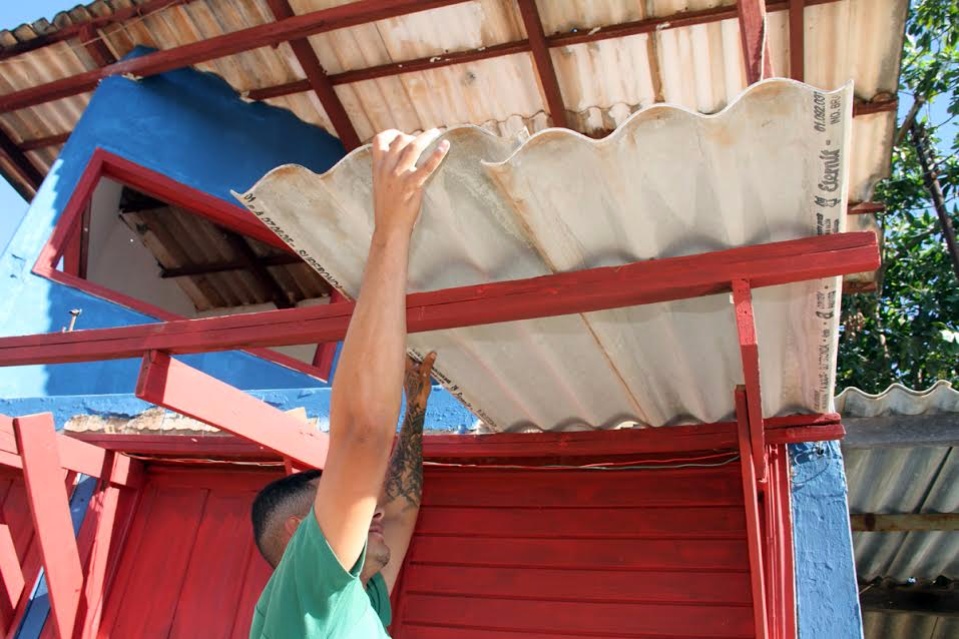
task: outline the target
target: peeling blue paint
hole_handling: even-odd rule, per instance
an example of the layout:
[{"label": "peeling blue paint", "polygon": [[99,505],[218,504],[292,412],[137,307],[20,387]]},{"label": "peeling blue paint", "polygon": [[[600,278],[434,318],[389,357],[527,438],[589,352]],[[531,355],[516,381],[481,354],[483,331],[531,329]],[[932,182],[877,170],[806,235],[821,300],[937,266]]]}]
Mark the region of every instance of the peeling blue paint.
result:
[{"label": "peeling blue paint", "polygon": [[793,516],[799,639],[857,639],[863,636],[849,517],[846,480],[840,448],[837,442],[820,442],[793,445],[789,447],[792,475],[792,512]]}]

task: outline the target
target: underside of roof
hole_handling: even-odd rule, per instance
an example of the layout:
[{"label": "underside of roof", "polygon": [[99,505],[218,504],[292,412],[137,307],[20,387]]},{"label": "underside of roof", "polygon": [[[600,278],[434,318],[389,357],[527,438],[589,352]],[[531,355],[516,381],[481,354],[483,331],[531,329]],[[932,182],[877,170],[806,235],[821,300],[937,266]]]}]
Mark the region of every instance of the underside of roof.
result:
[{"label": "underside of roof", "polygon": [[[338,28],[332,18],[300,43],[283,42],[191,62],[196,68],[220,75],[244,96],[292,110],[301,119],[328,129],[352,148],[386,127],[412,131],[472,124],[507,137],[560,124],[595,138],[606,135],[637,110],[663,101],[703,113],[719,112],[747,87],[736,0],[630,0],[576,1],[452,0],[405,7],[411,13]],[[876,181],[887,175],[894,128],[900,54],[908,0],[806,0],[802,15],[787,11],[792,2],[767,2],[768,59],[773,75],[795,78],[827,91],[853,81],[858,113],[851,131],[850,201],[869,201]],[[19,92],[107,66],[140,45],[167,50],[297,16],[343,7],[347,0],[99,0],[46,20],[0,33],[0,103]],[[23,172],[44,175],[90,99],[89,89],[68,96],[12,109],[0,107],[0,130],[29,166],[16,170],[10,158],[0,158],[0,169],[26,192],[35,189]],[[534,45],[541,25],[547,57],[536,60]],[[871,226],[871,216],[857,215],[850,225]],[[790,32],[803,34],[802,46],[790,42]]]},{"label": "underside of roof", "polygon": [[[429,185],[412,247],[409,290],[414,292],[524,278],[844,231],[852,96],[849,89],[824,94],[789,80],[769,80],[754,86],[726,110],[712,117],[660,105],[637,113],[614,134],[600,141],[553,128],[520,143],[471,127],[448,131],[452,149]],[[410,348],[420,354],[436,349],[439,378],[493,430],[610,428],[635,423],[654,426],[720,421],[734,414],[733,388],[743,380],[733,309],[728,294],[624,309],[410,335]],[[290,237],[292,249],[305,252],[324,278],[351,298],[357,296],[373,226],[370,148],[363,146],[321,177],[297,165],[276,168],[241,199],[251,210]],[[761,289],[755,293],[765,415],[831,411],[839,302],[836,278]]]}]

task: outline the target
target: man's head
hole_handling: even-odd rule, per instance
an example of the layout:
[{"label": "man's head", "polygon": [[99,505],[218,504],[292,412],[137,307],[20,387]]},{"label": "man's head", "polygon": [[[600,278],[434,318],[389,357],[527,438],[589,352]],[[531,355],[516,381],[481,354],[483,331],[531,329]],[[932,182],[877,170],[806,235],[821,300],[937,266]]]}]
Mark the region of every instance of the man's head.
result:
[{"label": "man's head", "polygon": [[[252,521],[255,541],[262,556],[274,568],[278,565],[285,549],[300,523],[310,512],[321,476],[321,470],[309,470],[289,475],[274,481],[261,490],[253,502],[252,511]],[[365,580],[380,570],[390,561],[390,551],[383,536],[382,512],[377,508],[370,526],[365,563],[361,574]]]}]

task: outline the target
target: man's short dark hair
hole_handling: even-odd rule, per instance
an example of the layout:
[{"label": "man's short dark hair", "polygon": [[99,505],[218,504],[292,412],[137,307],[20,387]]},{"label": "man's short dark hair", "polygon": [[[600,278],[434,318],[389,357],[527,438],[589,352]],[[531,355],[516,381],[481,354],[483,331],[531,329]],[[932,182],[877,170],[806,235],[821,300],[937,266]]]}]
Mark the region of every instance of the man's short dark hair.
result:
[{"label": "man's short dark hair", "polygon": [[320,470],[308,470],[286,476],[270,483],[259,492],[252,505],[252,522],[255,541],[262,556],[274,567],[279,563],[283,550],[279,543],[278,538],[284,521],[291,515],[303,516],[304,505],[308,510],[308,506],[315,492],[315,486],[311,483],[322,475]]}]

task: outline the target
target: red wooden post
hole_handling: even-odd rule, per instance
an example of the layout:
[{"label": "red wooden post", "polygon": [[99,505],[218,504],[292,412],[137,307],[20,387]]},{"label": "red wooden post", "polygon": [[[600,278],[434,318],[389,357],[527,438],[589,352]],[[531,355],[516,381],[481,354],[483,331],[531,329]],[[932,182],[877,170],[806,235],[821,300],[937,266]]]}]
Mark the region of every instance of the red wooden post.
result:
[{"label": "red wooden post", "polygon": [[766,5],[765,0],[738,0],[737,4],[743,55],[746,71],[747,83],[752,84],[766,77],[772,77],[773,73],[766,32]]},{"label": "red wooden post", "polygon": [[[335,341],[318,344],[314,357],[313,366],[317,369],[320,376],[329,382],[332,382],[332,367],[338,342]],[[331,291],[329,304],[333,304],[348,301],[346,297],[334,289]]]},{"label": "red wooden post", "polygon": [[167,353],[151,352],[144,356],[136,389],[136,396],[144,400],[180,413],[252,441],[289,459],[295,466],[306,468],[324,468],[328,446],[328,435],[305,425],[295,418],[229,385],[173,359]]},{"label": "red wooden post", "polygon": [[[104,469],[108,452],[98,447],[73,438],[58,434],[54,439],[55,450],[60,468],[92,477],[105,479],[118,486],[135,486],[139,480],[136,472],[134,460],[124,455],[117,456],[114,465],[114,472],[104,476]],[[22,455],[12,425],[13,420],[0,420],[0,463],[19,469],[23,467]]]},{"label": "red wooden post", "polygon": [[736,390],[735,399],[739,438],[739,449],[741,457],[742,478],[746,523],[747,542],[750,565],[751,588],[753,599],[755,633],[756,639],[766,639],[769,635],[762,550],[762,540],[757,485],[750,442],[746,390],[741,387]]},{"label": "red wooden post", "polygon": [[14,419],[14,429],[23,463],[23,469],[36,536],[38,541],[49,594],[55,627],[60,638],[72,637],[83,581],[82,569],[70,514],[68,494],[60,480],[62,470],[59,460],[57,438],[52,416],[45,414]]},{"label": "red wooden post", "polygon": [[779,635],[784,639],[794,639],[797,635],[795,589],[795,575],[793,549],[789,460],[785,444],[771,446],[770,485],[768,493],[775,494],[776,498],[775,519],[771,522],[776,528],[777,555],[774,559],[778,564],[779,579],[775,584],[778,594],[778,611]]},{"label": "red wooden post", "polygon": [[747,408],[748,422],[753,461],[758,482],[762,483],[766,482],[767,470],[765,439],[760,382],[760,371],[757,339],[751,293],[751,287],[746,280],[734,280],[732,284],[734,303],[746,392]]}]

